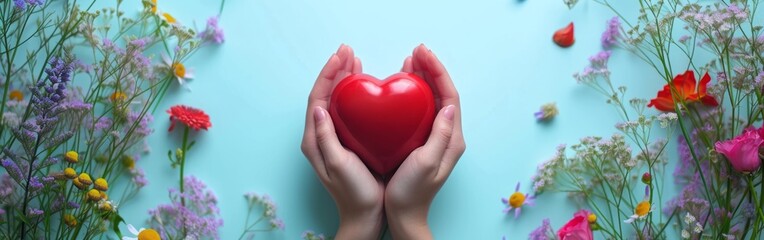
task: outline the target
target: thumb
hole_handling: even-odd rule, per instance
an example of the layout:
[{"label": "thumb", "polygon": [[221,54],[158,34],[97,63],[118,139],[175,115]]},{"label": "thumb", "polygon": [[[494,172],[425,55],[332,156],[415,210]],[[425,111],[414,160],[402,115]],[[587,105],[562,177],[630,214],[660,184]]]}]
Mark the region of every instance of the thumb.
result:
[{"label": "thumb", "polygon": [[422,150],[428,159],[439,161],[443,156],[453,134],[455,105],[448,105],[439,112],[434,121],[430,135]]},{"label": "thumb", "polygon": [[341,157],[342,153],[343,147],[339,141],[331,118],[328,112],[323,108],[319,106],[316,106],[313,111],[315,127],[315,132],[316,140],[323,156],[324,156],[325,161],[335,161]]}]

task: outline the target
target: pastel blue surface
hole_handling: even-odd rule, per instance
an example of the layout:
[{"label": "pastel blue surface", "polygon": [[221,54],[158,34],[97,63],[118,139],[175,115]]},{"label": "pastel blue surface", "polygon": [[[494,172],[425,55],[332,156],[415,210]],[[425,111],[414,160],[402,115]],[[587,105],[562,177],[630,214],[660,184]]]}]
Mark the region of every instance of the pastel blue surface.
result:
[{"label": "pastel blue surface", "polygon": [[[338,216],[332,199],[321,185],[299,147],[304,125],[307,96],[320,69],[341,43],[349,44],[363,61],[365,72],[382,78],[399,71],[403,61],[419,43],[424,43],[436,53],[449,71],[461,96],[464,133],[468,149],[437,196],[430,212],[429,221],[436,239],[523,239],[548,216],[555,227],[561,227],[578,208],[562,194],[546,194],[517,219],[502,213],[501,198],[512,193],[517,182],[522,182],[522,191],[531,191],[530,179],[539,163],[549,158],[559,143],[573,144],[581,137],[592,135],[609,136],[616,131],[613,127],[619,117],[600,94],[575,82],[571,75],[587,65],[587,57],[601,50],[599,38],[607,20],[615,15],[608,9],[591,1],[583,1],[571,11],[560,0],[420,1],[401,0],[373,1],[334,0],[321,1],[299,0],[263,0],[259,1],[227,1],[221,22],[226,34],[225,44],[201,51],[185,65],[196,70],[196,78],[190,82],[191,92],[177,89],[169,93],[159,109],[166,109],[175,104],[186,104],[204,109],[211,117],[213,125],[209,131],[196,135],[197,144],[189,154],[186,171],[207,183],[218,197],[225,224],[221,231],[221,239],[236,239],[243,228],[246,209],[243,194],[249,191],[269,194],[279,205],[278,214],[285,222],[287,229],[257,236],[262,239],[298,239],[304,229],[334,235],[338,224]],[[177,170],[171,169],[164,153],[177,147],[177,139],[165,131],[169,124],[163,112],[158,111],[154,125],[156,131],[149,140],[153,152],[138,163],[146,169],[150,183],[133,201],[121,204],[121,212],[129,224],[140,225],[147,219],[147,210],[167,201],[167,189],[177,185]],[[623,50],[615,50],[610,64],[616,84],[629,86],[628,97],[652,97],[663,84],[656,74],[637,58]],[[179,1],[159,0],[159,9],[173,13],[181,22],[203,27],[205,18],[217,13],[217,2],[207,0]],[[576,44],[568,49],[559,48],[551,42],[552,32],[575,21]],[[556,102],[561,114],[550,124],[538,124],[532,116],[546,102]],[[629,16],[636,16],[636,3],[615,2]]]}]

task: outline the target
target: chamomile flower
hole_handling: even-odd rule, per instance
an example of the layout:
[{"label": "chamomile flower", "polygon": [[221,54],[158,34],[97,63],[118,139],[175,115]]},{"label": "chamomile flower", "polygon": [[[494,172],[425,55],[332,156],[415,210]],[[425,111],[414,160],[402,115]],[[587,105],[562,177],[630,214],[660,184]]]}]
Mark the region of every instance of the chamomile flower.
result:
[{"label": "chamomile flower", "polygon": [[515,212],[514,214],[516,219],[520,215],[521,211],[521,207],[525,205],[533,206],[535,197],[519,192],[520,186],[520,182],[518,182],[516,186],[515,191],[509,198],[501,198],[502,202],[508,206],[503,211],[504,213],[508,213],[514,210]]},{"label": "chamomile flower", "polygon": [[161,240],[161,238],[159,234],[156,230],[152,229],[139,228],[141,229],[137,230],[133,225],[129,224],[127,225],[129,232],[136,236],[134,237],[129,237],[125,236],[121,239],[124,240]]},{"label": "chamomile flower", "polygon": [[180,24],[175,17],[174,18],[171,14],[164,12],[165,13],[161,13],[160,16],[164,21],[171,25],[178,25]]},{"label": "chamomile flower", "polygon": [[624,221],[624,223],[631,223],[637,220],[641,220],[645,219],[650,212],[652,212],[652,207],[649,198],[650,191],[649,186],[645,186],[645,199],[638,203],[636,207],[635,206],[634,214]]},{"label": "chamomile flower", "polygon": [[166,55],[162,54],[162,58],[166,66],[170,70],[172,74],[178,81],[180,85],[184,85],[186,80],[193,79],[193,70],[184,66],[181,62],[175,62]]}]

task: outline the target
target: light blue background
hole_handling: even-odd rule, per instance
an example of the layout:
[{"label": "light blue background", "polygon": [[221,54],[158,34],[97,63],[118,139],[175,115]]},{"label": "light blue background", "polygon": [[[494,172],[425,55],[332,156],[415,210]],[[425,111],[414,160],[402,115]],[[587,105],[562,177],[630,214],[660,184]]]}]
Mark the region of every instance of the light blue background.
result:
[{"label": "light blue background", "polygon": [[[211,116],[213,128],[196,136],[197,144],[189,154],[186,172],[203,180],[217,195],[225,224],[221,231],[221,239],[236,239],[242,231],[246,210],[243,194],[250,191],[269,194],[279,205],[278,214],[286,224],[286,230],[265,234],[256,238],[298,239],[304,229],[334,235],[339,220],[333,201],[318,180],[300,150],[307,96],[320,69],[341,43],[349,44],[363,61],[365,72],[381,78],[398,71],[403,61],[419,43],[424,43],[438,55],[451,74],[462,99],[463,125],[467,151],[434,201],[429,220],[436,239],[523,239],[548,216],[556,229],[562,226],[577,209],[563,194],[544,194],[534,207],[524,208],[522,216],[516,219],[502,213],[500,198],[512,193],[517,182],[522,181],[522,191],[530,191],[530,180],[538,164],[552,156],[556,146],[561,143],[571,144],[588,135],[608,136],[616,131],[612,126],[620,120],[615,112],[597,92],[575,82],[571,75],[586,66],[588,56],[600,51],[600,36],[613,12],[600,5],[584,0],[571,11],[559,0],[421,1],[399,0],[377,1],[331,0],[323,1],[296,0],[227,1],[221,21],[227,39],[222,46],[204,49],[185,65],[196,70],[196,78],[190,82],[191,93],[177,88],[169,93],[159,109],[180,103],[201,108]],[[169,125],[165,113],[158,111],[154,125],[156,132],[149,139],[153,152],[138,163],[146,170],[150,183],[133,201],[122,203],[120,211],[128,222],[140,227],[147,218],[147,210],[168,201],[167,188],[177,186],[177,170],[170,168],[165,152],[178,146],[177,138],[165,131]],[[615,51],[610,63],[615,83],[629,86],[629,97],[651,98],[664,82],[639,59],[620,49]],[[171,13],[184,23],[203,27],[206,18],[217,13],[218,2],[207,0],[176,1],[159,0],[159,10]],[[576,44],[568,49],[559,48],[551,42],[552,32],[575,21]],[[532,114],[546,102],[556,102],[561,113],[551,124],[538,124]],[[629,16],[636,16],[637,2],[613,1]]]}]

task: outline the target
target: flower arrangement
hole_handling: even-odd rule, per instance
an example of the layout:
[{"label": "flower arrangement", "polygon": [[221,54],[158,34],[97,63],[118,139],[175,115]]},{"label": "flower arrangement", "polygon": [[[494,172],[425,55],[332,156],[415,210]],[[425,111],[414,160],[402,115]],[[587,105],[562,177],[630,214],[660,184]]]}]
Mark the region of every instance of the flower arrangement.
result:
[{"label": "flower arrangement", "polygon": [[[0,137],[1,147],[0,162],[6,173],[0,174],[0,239],[90,239],[116,235],[122,237],[118,227],[123,221],[119,214],[118,203],[126,202],[148,183],[138,161],[141,155],[149,151],[145,138],[154,131],[148,126],[153,120],[153,111],[176,82],[183,83],[192,77],[191,70],[183,64],[200,48],[222,43],[224,36],[215,16],[209,19],[205,29],[197,30],[183,25],[160,7],[156,0],[115,1],[113,8],[93,9],[94,1],[79,2],[34,0],[0,1],[0,28],[4,29],[0,41],[0,87],[2,91],[0,103]],[[173,201],[189,204],[186,209],[170,206],[160,206],[153,211],[155,219],[171,210],[186,210],[180,232],[204,231],[205,236],[214,236],[219,222],[214,218],[202,230],[187,228],[190,214],[216,214],[216,208],[204,204],[215,203],[214,195],[205,190],[204,184],[192,177],[184,178],[181,173],[181,188],[170,194]],[[128,229],[138,239],[158,239],[170,234],[167,228],[139,229],[129,225]],[[193,114],[173,114],[178,121],[193,121],[189,126],[208,128]],[[139,9],[134,15],[124,12],[126,1]],[[166,62],[158,61],[156,55],[161,55]],[[185,158],[180,157],[181,169]],[[125,189],[113,189],[121,185]]]},{"label": "flower arrangement", "polygon": [[[701,2],[670,0],[638,0],[641,7],[637,19],[628,19],[606,0],[594,0],[619,15],[608,21],[602,37],[602,51],[591,57],[589,66],[573,76],[577,81],[604,95],[608,104],[613,106],[624,121],[614,126],[620,132],[610,137],[583,137],[580,142],[569,147],[561,145],[554,156],[540,165],[533,179],[533,189],[537,197],[548,191],[566,192],[581,205],[581,211],[555,234],[548,220],[530,235],[530,239],[592,239],[595,232],[607,239],[761,239],[764,228],[764,175],[761,170],[761,147],[764,142],[763,130],[758,126],[763,118],[764,50],[761,21],[756,19],[759,0]],[[635,98],[626,101],[627,87],[614,84],[607,63],[618,47],[640,58],[655,70],[654,79],[666,83],[651,100]],[[666,154],[669,140],[677,137],[678,159]],[[665,191],[668,184],[677,184],[681,191],[674,197]],[[565,1],[570,7],[577,1]]]}]

